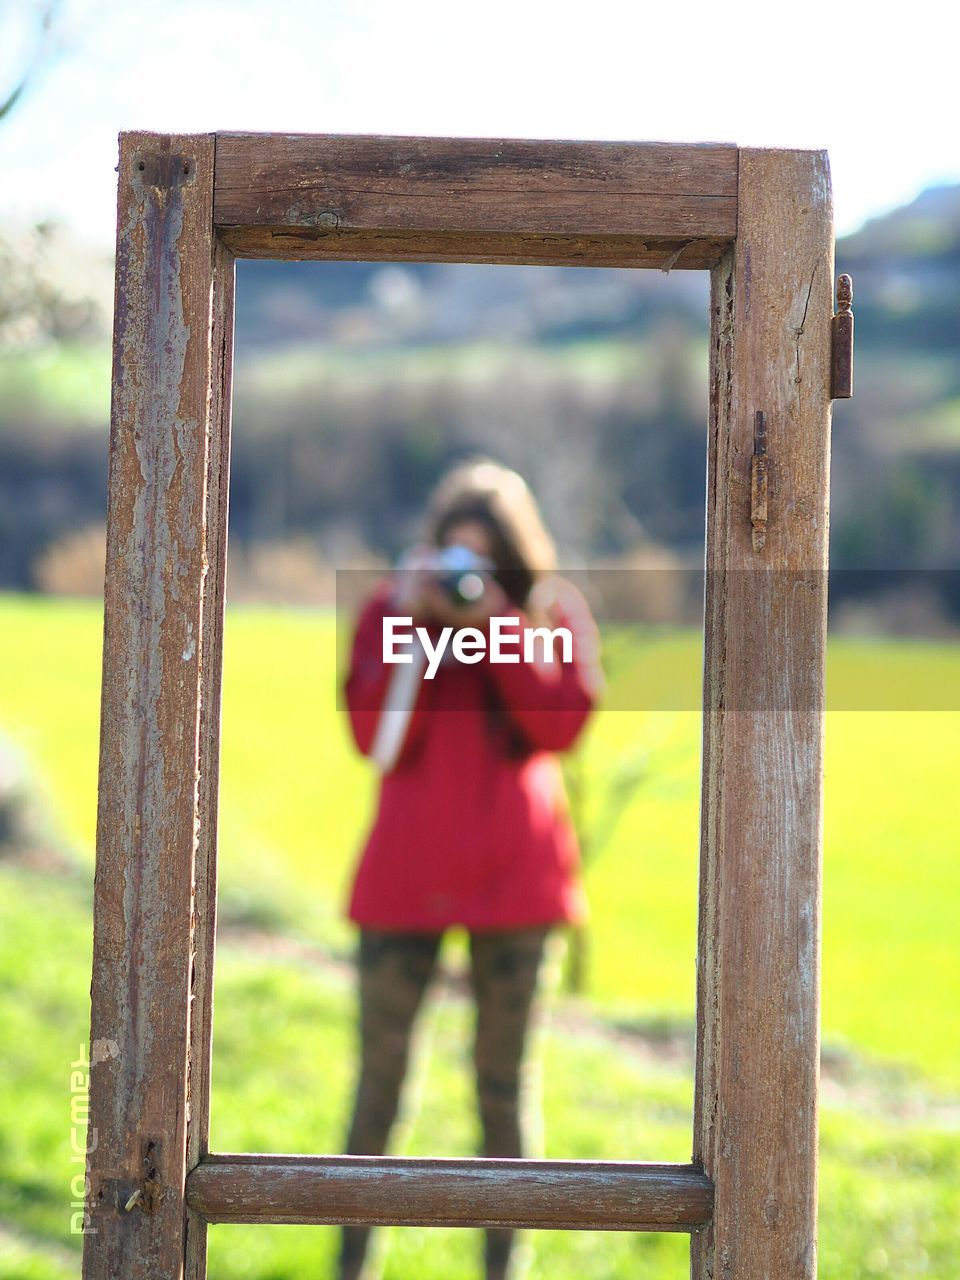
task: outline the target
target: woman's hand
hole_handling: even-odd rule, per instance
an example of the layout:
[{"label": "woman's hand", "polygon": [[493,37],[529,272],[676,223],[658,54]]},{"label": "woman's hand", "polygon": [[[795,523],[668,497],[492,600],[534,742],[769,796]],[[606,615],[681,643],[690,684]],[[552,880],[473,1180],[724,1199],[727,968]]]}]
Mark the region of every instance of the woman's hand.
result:
[{"label": "woman's hand", "polygon": [[403,555],[394,574],[394,605],[402,613],[411,615],[416,619],[427,619],[431,618],[429,586],[434,580],[436,565],[436,550],[426,545],[416,545]]}]

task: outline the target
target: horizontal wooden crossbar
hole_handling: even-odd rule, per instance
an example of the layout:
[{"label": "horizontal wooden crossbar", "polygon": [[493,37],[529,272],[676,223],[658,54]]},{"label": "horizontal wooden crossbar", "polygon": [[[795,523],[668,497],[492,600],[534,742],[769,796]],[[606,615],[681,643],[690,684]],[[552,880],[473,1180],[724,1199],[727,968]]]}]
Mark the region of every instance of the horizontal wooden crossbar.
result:
[{"label": "horizontal wooden crossbar", "polygon": [[188,1206],[209,1222],[399,1225],[693,1232],[709,1223],[713,1202],[713,1183],[697,1166],[673,1164],[477,1159],[421,1159],[245,1154],[208,1155],[188,1174],[186,1195]]},{"label": "horizontal wooden crossbar", "polygon": [[607,266],[700,268],[712,266],[737,233],[738,148],[729,144],[670,144],[338,135],[218,134],[215,142],[214,223],[231,252],[243,257],[568,263]]}]

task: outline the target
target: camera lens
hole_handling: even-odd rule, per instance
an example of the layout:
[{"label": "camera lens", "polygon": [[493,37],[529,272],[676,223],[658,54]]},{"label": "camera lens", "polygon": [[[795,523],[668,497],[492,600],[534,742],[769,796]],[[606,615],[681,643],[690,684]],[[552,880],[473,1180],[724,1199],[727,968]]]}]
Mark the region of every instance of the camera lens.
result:
[{"label": "camera lens", "polygon": [[460,575],[455,584],[455,594],[458,600],[466,604],[475,603],[481,599],[485,590],[484,579],[477,573],[470,572]]}]

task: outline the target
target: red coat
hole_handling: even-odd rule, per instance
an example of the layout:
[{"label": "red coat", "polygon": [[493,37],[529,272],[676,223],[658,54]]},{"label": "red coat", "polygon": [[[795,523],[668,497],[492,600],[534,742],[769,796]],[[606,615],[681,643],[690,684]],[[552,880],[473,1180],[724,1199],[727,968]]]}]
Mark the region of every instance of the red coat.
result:
[{"label": "red coat", "polygon": [[[579,853],[556,752],[572,746],[592,710],[600,685],[597,629],[579,592],[559,579],[552,626],[568,626],[573,634],[573,661],[541,666],[519,663],[444,661],[431,681],[418,677],[413,705],[392,767],[382,776],[378,805],[354,881],[349,906],[350,920],[370,928],[437,931],[455,923],[478,931],[532,926],[585,919],[586,905],[579,874]],[[390,586],[384,584],[363,607],[356,630],[345,691],[353,735],[360,750],[369,756],[383,735],[382,714],[391,681],[408,668],[382,663],[382,618],[402,611],[392,603]],[[527,621],[520,610],[510,611],[522,624]]]}]

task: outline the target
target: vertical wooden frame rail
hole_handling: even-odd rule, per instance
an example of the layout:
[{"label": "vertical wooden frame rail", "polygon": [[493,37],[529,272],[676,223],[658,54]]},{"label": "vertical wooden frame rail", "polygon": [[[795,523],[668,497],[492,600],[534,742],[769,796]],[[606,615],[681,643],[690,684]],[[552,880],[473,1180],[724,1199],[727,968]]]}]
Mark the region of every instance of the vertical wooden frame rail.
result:
[{"label": "vertical wooden frame rail", "polygon": [[[708,456],[704,701],[696,1096],[694,1154],[716,1186],[713,1224],[693,1241],[693,1280],[811,1279],[816,1273],[817,1116],[819,1072],[820,896],[829,462],[833,223],[829,168],[823,151],[740,150],[737,239],[711,274],[711,435]],[[767,484],[762,539],[755,538],[755,458],[763,457]]]},{"label": "vertical wooden frame rail", "polygon": [[113,381],[91,1024],[90,1117],[84,1275],[117,1277],[180,1276],[188,1256],[203,1261],[204,1223],[183,1211],[186,1170],[205,1152],[209,1073],[209,1030],[216,901],[216,796],[227,484],[233,261],[213,231],[214,137],[127,133],[120,140]]},{"label": "vertical wooden frame rail", "polygon": [[[815,1271],[820,816],[832,234],[828,171],[824,153],[739,150],[735,146],[386,137],[122,134],[92,1007],[88,1219],[83,1268],[86,1279],[204,1277],[207,1222],[336,1222],[682,1231],[692,1234],[694,1280],[806,1279]],[[426,1160],[209,1153],[208,1129],[216,890],[216,812],[228,475],[234,257],[454,261],[712,269],[711,373],[697,1074],[693,1158],[689,1164]],[[754,453],[757,411],[765,424],[763,538],[758,539]]]}]

